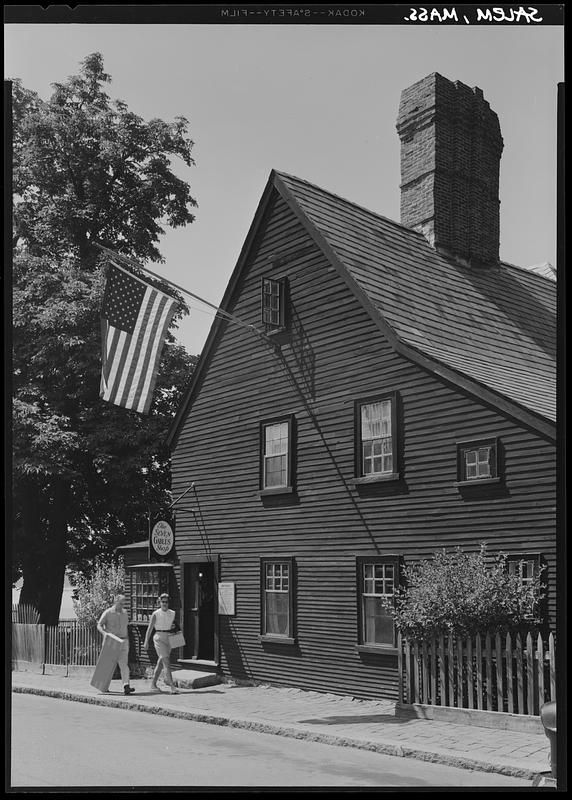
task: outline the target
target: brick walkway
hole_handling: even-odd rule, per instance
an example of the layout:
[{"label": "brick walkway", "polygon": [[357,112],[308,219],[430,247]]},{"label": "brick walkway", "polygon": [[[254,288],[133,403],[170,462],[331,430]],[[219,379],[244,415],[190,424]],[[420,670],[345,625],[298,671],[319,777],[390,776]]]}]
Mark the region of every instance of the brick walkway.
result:
[{"label": "brick walkway", "polygon": [[431,720],[396,718],[392,702],[358,700],[334,695],[267,686],[238,686],[232,683],[185,691],[178,695],[150,693],[150,680],[133,680],[136,693],[127,698],[123,696],[119,682],[112,683],[111,694],[102,695],[90,686],[88,676],[72,676],[40,675],[28,672],[12,672],[13,690],[67,697],[67,699],[116,706],[250,729],[339,745],[358,747],[394,755],[409,757],[471,769],[483,770],[532,779],[535,774],[549,770],[549,742],[544,734],[505,731]]}]

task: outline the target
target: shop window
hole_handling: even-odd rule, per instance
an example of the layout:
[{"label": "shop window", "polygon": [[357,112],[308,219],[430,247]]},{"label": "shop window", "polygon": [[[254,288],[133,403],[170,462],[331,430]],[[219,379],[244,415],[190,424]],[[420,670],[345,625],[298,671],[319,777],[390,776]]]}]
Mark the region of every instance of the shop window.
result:
[{"label": "shop window", "polygon": [[273,641],[294,643],[294,562],[293,558],[278,559],[261,559],[261,638],[266,641]]},{"label": "shop window", "polygon": [[137,622],[148,622],[152,613],[158,608],[157,599],[160,593],[169,591],[169,584],[168,573],[164,569],[149,567],[138,567],[132,571],[132,609],[131,620]]},{"label": "shop window", "polygon": [[399,583],[399,556],[381,557],[377,556],[357,558],[358,615],[359,624],[358,649],[372,649],[394,648],[396,644],[396,633],[392,610],[394,605],[395,591]]}]

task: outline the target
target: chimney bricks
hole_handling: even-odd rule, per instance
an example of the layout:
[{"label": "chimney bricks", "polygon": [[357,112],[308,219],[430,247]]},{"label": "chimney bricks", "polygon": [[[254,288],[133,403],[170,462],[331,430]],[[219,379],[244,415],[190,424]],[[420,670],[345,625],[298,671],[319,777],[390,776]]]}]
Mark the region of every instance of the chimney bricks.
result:
[{"label": "chimney bricks", "polygon": [[499,259],[499,170],[503,143],[498,118],[484,99],[482,89],[469,87],[458,81],[451,82],[436,72],[402,91],[397,124],[401,145],[401,223],[423,233],[432,246],[463,263],[475,265],[497,263]]}]

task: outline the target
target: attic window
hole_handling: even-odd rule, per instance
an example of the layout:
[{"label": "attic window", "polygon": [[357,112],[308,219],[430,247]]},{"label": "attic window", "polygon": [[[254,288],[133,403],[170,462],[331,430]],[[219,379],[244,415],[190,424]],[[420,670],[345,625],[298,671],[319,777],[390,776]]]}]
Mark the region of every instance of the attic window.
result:
[{"label": "attic window", "polygon": [[261,308],[262,322],[269,331],[282,331],[286,326],[286,279],[275,279],[263,278],[262,283]]},{"label": "attic window", "polygon": [[474,441],[457,443],[457,485],[466,486],[499,481],[498,466],[498,443],[496,438],[492,438]]}]

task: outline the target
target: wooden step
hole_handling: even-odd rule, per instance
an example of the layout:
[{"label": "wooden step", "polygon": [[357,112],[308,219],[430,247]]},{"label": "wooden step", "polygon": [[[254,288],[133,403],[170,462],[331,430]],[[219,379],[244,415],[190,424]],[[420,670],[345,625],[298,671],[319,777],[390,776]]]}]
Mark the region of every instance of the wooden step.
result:
[{"label": "wooden step", "polygon": [[223,679],[219,674],[212,672],[203,672],[196,670],[179,669],[172,672],[174,684],[179,688],[192,689],[198,689],[222,683]]}]

